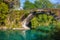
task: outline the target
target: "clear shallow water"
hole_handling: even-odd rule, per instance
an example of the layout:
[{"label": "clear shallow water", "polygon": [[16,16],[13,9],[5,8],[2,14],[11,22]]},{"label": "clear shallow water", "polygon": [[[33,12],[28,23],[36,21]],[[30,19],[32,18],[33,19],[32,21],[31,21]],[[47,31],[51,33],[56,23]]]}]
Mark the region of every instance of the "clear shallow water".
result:
[{"label": "clear shallow water", "polygon": [[28,30],[25,32],[24,32],[17,30],[12,31],[14,30],[9,30],[7,31],[0,31],[0,40],[51,40],[51,36],[50,33],[43,32],[35,30]]},{"label": "clear shallow water", "polygon": [[55,40],[54,36],[55,37],[54,31],[55,33],[55,26],[51,26],[47,27],[42,26],[37,28],[32,30],[33,29],[25,31],[15,30],[4,30],[6,31],[0,30],[0,40],[53,40],[54,39]]}]

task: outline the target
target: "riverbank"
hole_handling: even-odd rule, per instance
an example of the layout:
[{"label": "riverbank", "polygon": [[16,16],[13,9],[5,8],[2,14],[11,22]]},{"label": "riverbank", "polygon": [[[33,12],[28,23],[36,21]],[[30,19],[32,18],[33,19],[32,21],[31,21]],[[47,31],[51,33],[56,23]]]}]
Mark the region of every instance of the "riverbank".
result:
[{"label": "riverbank", "polygon": [[29,30],[31,29],[23,28],[12,28],[4,27],[0,27],[0,30],[21,30],[21,31],[25,30]]}]

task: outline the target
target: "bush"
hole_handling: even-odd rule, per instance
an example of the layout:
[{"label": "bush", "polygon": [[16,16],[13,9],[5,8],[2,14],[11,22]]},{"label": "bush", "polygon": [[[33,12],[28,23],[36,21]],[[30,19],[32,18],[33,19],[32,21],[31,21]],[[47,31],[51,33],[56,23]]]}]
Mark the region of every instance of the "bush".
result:
[{"label": "bush", "polygon": [[3,3],[0,3],[0,25],[6,24],[4,22],[7,16],[8,11],[8,7],[5,3],[1,2]]}]

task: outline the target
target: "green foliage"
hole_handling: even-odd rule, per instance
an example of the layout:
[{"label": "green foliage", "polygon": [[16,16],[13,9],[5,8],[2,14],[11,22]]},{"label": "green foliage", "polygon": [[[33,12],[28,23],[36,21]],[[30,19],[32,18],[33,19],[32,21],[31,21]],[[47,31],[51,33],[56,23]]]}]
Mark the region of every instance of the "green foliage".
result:
[{"label": "green foliage", "polygon": [[4,1],[2,0],[0,0],[0,3]]},{"label": "green foliage", "polygon": [[28,0],[26,0],[24,4],[24,7],[22,8],[27,9],[34,9],[35,7],[33,3],[32,3]]},{"label": "green foliage", "polygon": [[[53,20],[54,18],[53,16],[49,16],[45,14],[39,15],[37,17],[34,17],[31,21],[32,24],[32,28],[36,28],[37,26],[49,26],[51,23],[53,24],[53,23],[56,23],[56,21],[54,22],[54,20]],[[53,20],[53,21],[52,20]],[[53,23],[52,22],[53,22]]]},{"label": "green foliage", "polygon": [[0,6],[0,13],[7,13],[8,11],[8,7],[5,3],[1,3]]},{"label": "green foliage", "polygon": [[54,34],[54,33],[56,30],[54,25],[51,25],[47,26],[41,26],[35,29],[37,30],[31,32],[35,32],[31,34],[33,34],[33,35],[32,39],[34,40],[38,40],[36,39],[41,40],[41,39],[44,40],[51,40],[55,38],[53,38]]},{"label": "green foliage", "polygon": [[36,0],[35,3],[36,8],[53,8],[53,4],[48,0]]},{"label": "green foliage", "polygon": [[57,4],[57,8],[60,8],[60,4]]},{"label": "green foliage", "polygon": [[[19,19],[23,16],[27,16],[28,15],[28,11],[24,10],[17,10],[13,11],[10,15],[9,13],[11,20],[16,20],[16,21],[21,20]],[[14,18],[15,18],[16,19],[14,19]]]},{"label": "green foliage", "polygon": [[52,3],[48,0],[36,0],[34,1],[36,2],[32,3],[28,0],[26,0],[24,4],[24,7],[22,8],[26,9],[30,9],[41,8],[53,8],[54,7]]},{"label": "green foliage", "polygon": [[[26,10],[13,10],[10,14],[9,13],[5,22],[6,26],[9,28],[16,28],[18,25],[18,27],[22,27],[21,24],[22,19],[20,18],[24,17],[22,18],[26,18],[29,13],[29,9],[28,11]],[[8,19],[9,19],[9,20],[8,21]]]},{"label": "green foliage", "polygon": [[4,22],[8,12],[8,6],[4,3],[2,3],[4,2],[0,3],[0,26],[2,22]]},{"label": "green foliage", "polygon": [[60,4],[59,3],[55,3],[57,4],[54,4],[54,8],[60,9],[58,8],[60,8]]},{"label": "green foliage", "polygon": [[36,17],[34,17],[31,21],[32,25],[32,28],[36,28],[39,24],[39,22],[38,22]]}]

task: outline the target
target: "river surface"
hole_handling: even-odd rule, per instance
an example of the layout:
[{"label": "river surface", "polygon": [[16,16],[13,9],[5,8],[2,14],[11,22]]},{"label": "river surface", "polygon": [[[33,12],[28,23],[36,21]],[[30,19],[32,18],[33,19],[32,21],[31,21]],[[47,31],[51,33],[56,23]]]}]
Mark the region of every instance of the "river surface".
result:
[{"label": "river surface", "polygon": [[[29,30],[25,31],[13,30],[8,30],[6,31],[0,31],[0,40],[51,40],[50,38],[51,34],[50,36],[48,33],[41,32],[36,30]],[[48,38],[48,36],[49,36],[49,37]]]},{"label": "river surface", "polygon": [[32,30],[26,30],[22,31],[18,30],[0,30],[0,40],[53,40],[54,39],[55,40],[54,36],[55,38],[54,32],[54,28],[50,28],[53,26],[46,28],[48,27],[41,27],[37,29],[32,29],[34,30],[30,29]]}]

